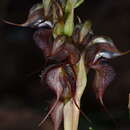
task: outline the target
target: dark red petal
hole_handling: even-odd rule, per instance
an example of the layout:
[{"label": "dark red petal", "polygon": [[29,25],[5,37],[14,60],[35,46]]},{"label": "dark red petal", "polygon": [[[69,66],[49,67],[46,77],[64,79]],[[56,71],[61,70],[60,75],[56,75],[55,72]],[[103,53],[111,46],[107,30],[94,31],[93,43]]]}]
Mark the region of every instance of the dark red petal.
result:
[{"label": "dark red petal", "polygon": [[53,65],[55,66],[51,66],[47,68],[45,73],[42,74],[42,81],[46,83],[49,87],[51,89],[54,91],[58,99],[59,97],[60,99],[61,94],[62,94],[64,87],[62,83],[63,83],[64,78],[62,72],[62,66],[57,66]]},{"label": "dark red petal", "polygon": [[103,96],[106,89],[114,78],[115,77],[115,73],[112,67],[105,61],[101,59],[94,65],[90,67],[92,68],[96,71],[95,80],[94,78],[94,83],[93,87],[96,94],[97,99],[99,100],[105,111],[108,115],[116,127],[117,127],[117,123],[116,122],[113,118],[113,117],[109,111],[108,110],[106,106],[104,105],[103,100]]},{"label": "dark red petal", "polygon": [[114,78],[115,74],[115,73],[112,67],[109,65],[105,63],[106,64],[102,63],[105,62],[100,60],[97,64],[91,66],[91,68],[95,70],[96,71],[96,75],[94,81],[94,90],[96,94],[96,96],[98,99],[102,99],[103,96],[106,89]]},{"label": "dark red petal", "polygon": [[39,30],[35,32],[33,37],[35,41],[35,42],[42,51],[45,57],[46,57],[50,56],[51,52],[52,44],[51,39],[51,35],[52,31],[49,29],[42,29],[44,28],[40,29]]}]

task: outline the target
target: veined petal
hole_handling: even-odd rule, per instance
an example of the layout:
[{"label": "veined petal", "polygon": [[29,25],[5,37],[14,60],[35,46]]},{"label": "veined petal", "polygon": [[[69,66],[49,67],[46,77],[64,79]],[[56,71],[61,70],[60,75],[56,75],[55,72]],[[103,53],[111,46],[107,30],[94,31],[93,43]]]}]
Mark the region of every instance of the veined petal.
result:
[{"label": "veined petal", "polygon": [[49,29],[44,29],[42,28],[40,29],[34,33],[33,37],[37,46],[41,49],[45,57],[46,57],[50,56],[51,52],[52,44],[53,44],[51,40],[51,35],[52,31]]},{"label": "veined petal", "polygon": [[96,62],[96,64],[91,66],[91,68],[95,70],[96,71],[95,80],[94,78],[94,83],[93,87],[96,94],[97,99],[100,99],[101,100],[103,96],[106,89],[114,78],[115,77],[115,73],[112,67],[107,63],[108,64],[104,63],[104,61],[99,60],[97,64]]},{"label": "veined petal", "polygon": [[[63,91],[65,86],[63,86],[64,81],[62,72],[62,68],[61,66],[57,66],[53,65],[55,66],[51,66],[46,69],[42,74],[41,77],[42,77],[41,82],[42,84],[42,82],[47,85],[48,85],[49,88],[53,91],[56,96],[56,100],[55,98],[54,102],[46,116],[44,118],[39,125],[40,127],[43,124],[48,117],[49,116],[52,114],[52,115],[55,114],[56,110],[54,109],[59,106],[58,105],[58,104],[60,101],[60,99],[62,96]],[[59,125],[58,123],[56,124],[54,121],[55,129],[59,127],[61,121],[60,120],[61,120],[60,117],[62,116],[57,116],[56,118],[56,114],[52,119],[55,118],[58,120],[59,119]],[[61,112],[61,108],[58,108],[60,112]],[[53,112],[54,110],[54,114]]]},{"label": "veined petal", "polygon": [[57,97],[58,99],[60,97],[62,93],[64,88],[63,84],[64,80],[63,70],[61,69],[63,69],[62,66],[58,65],[60,66],[54,65],[49,67],[45,70],[46,71],[42,73],[42,77],[43,77],[42,81],[46,81],[45,82],[49,87],[49,88],[53,90]]}]

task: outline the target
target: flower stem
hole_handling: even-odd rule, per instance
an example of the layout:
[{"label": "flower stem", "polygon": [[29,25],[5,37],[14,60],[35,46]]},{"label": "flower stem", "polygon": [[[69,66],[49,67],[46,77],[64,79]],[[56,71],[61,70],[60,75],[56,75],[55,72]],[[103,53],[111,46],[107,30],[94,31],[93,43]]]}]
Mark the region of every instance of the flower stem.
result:
[{"label": "flower stem", "polygon": [[[64,115],[64,130],[78,130],[79,117],[80,109],[79,111],[80,107],[80,101],[86,86],[87,80],[86,73],[86,69],[84,63],[84,56],[82,55],[80,60],[78,64],[77,65],[77,75],[76,90],[77,88],[76,93],[74,99],[72,99],[65,104],[63,113]],[[77,106],[78,104],[78,108]]]}]

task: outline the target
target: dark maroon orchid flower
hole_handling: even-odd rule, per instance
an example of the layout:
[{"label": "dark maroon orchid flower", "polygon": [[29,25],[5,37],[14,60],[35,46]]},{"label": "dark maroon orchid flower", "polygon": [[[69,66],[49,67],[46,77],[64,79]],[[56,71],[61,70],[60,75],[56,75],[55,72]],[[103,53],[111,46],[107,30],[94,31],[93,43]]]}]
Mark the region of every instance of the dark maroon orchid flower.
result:
[{"label": "dark maroon orchid flower", "polygon": [[37,28],[44,27],[48,27],[52,28],[53,26],[50,20],[47,20],[43,14],[44,10],[42,6],[42,4],[38,4],[36,5],[35,5],[30,9],[28,17],[26,21],[27,22],[25,22],[22,24],[17,24],[4,20],[3,19],[4,22],[15,26],[26,27]]},{"label": "dark maroon orchid flower", "polygon": [[117,57],[122,55],[122,53],[117,50],[117,49],[110,38],[106,37],[94,37],[89,43],[87,48],[86,49],[86,61],[87,67],[95,70],[96,72],[96,74],[94,82],[94,88],[97,98],[102,99],[105,89],[107,88],[109,84],[113,79],[115,74],[114,71],[107,61],[110,59]]}]

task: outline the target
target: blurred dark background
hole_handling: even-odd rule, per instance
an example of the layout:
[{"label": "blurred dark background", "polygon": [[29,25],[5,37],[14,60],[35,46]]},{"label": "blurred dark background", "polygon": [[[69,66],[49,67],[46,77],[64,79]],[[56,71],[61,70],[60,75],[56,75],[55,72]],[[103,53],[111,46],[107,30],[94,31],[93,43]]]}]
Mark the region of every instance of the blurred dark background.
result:
[{"label": "blurred dark background", "polygon": [[[47,121],[41,128],[38,128],[38,124],[42,118],[42,116],[48,109],[49,100],[51,96],[50,92],[48,92],[46,88],[40,85],[40,69],[42,68],[44,61],[40,50],[35,44],[32,37],[35,30],[34,29],[24,28],[17,27],[1,23],[0,24],[0,130],[51,130],[50,126],[51,122]],[[113,40],[118,48],[122,51],[130,50],[130,0],[86,0],[84,4],[83,4],[77,9],[76,14],[81,17],[82,20],[88,19],[92,21],[93,25],[93,29],[94,33],[100,35],[100,34],[110,36]],[[111,114],[113,119],[115,119],[118,126],[117,130],[130,130],[130,122],[128,118],[128,111],[127,107],[128,101],[128,94],[130,91],[130,54],[123,56],[118,58],[111,61],[111,63],[116,73],[116,77],[107,89],[103,99],[106,106]],[[88,79],[88,86],[83,96],[81,107],[82,109],[89,117],[94,123],[95,130],[115,130],[115,126],[109,116],[104,110],[100,103],[96,99],[92,89],[93,72],[90,72]],[[20,23],[24,22],[28,14],[28,10],[36,3],[41,2],[40,0],[0,0],[0,19],[5,19],[11,21],[15,23]],[[80,125],[79,129],[84,130],[88,128],[87,122],[81,115]]]}]

